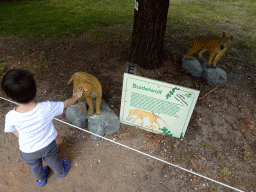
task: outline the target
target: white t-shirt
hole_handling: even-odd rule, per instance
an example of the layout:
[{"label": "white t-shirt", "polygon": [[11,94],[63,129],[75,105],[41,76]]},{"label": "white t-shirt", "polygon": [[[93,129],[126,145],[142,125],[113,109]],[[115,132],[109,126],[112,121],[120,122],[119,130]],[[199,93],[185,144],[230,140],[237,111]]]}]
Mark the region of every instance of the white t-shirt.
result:
[{"label": "white t-shirt", "polygon": [[16,112],[14,108],[6,114],[5,123],[5,127],[4,132],[11,132],[18,131],[19,135],[19,147],[22,152],[27,153],[31,153],[39,150],[45,147],[51,143],[57,136],[57,132],[52,122],[53,118],[57,116],[62,114],[64,109],[64,102],[58,102],[44,101],[46,102],[37,103],[36,107],[30,111],[24,113]]}]

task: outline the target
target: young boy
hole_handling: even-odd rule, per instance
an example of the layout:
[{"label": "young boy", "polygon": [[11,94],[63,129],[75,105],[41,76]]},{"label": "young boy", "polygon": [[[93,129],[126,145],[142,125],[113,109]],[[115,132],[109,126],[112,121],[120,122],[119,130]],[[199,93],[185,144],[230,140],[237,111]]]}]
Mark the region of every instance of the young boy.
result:
[{"label": "young boy", "polygon": [[7,113],[5,121],[5,132],[11,132],[19,138],[19,148],[21,158],[30,166],[33,174],[39,187],[46,184],[47,180],[48,170],[47,166],[43,167],[42,164],[42,159],[46,162],[49,167],[61,178],[65,177],[69,168],[70,168],[71,163],[69,159],[65,158],[60,161],[57,157],[57,146],[55,140],[58,134],[53,124],[52,120],[54,117],[62,114],[64,109],[73,104],[82,96],[83,92],[80,88],[75,92],[73,90],[73,96],[63,102],[53,102],[49,101],[38,103],[34,100],[36,95],[36,85],[32,74],[28,70],[16,69],[12,69],[5,74],[0,85],[9,98],[18,103],[18,107],[15,108]]}]

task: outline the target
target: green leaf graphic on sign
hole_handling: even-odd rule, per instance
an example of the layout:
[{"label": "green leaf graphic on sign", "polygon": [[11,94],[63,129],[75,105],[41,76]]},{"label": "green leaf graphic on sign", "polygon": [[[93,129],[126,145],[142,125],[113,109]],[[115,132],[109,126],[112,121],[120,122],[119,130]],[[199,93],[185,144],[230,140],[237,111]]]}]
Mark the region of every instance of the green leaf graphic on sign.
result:
[{"label": "green leaf graphic on sign", "polygon": [[180,89],[176,87],[171,90],[173,91],[169,91],[169,92],[166,96],[166,100],[172,96],[174,94],[175,90],[179,90]]},{"label": "green leaf graphic on sign", "polygon": [[192,94],[191,93],[187,93],[186,95],[188,98],[192,96]]},{"label": "green leaf graphic on sign", "polygon": [[170,131],[165,127],[159,130],[163,131],[162,134],[169,136],[173,137],[172,136],[172,135]]},{"label": "green leaf graphic on sign", "polygon": [[172,91],[168,91],[170,92],[166,95],[166,100],[172,96],[174,94],[175,90],[176,89],[172,89]]}]

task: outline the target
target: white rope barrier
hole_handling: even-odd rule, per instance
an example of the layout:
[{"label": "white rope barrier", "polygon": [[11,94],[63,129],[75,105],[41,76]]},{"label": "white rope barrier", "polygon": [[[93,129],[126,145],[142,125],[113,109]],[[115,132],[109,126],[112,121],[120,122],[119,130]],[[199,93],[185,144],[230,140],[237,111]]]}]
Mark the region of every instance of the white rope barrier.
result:
[{"label": "white rope barrier", "polygon": [[[88,133],[106,140],[121,146],[123,147],[139,153],[146,156],[159,161],[163,163],[167,164],[180,169],[182,170],[190,173],[203,178],[209,180],[213,182],[224,186],[231,189],[236,190],[234,191],[245,192],[241,190],[228,185],[215,180],[197,173],[179,166],[166,161],[156,157],[152,156],[148,154],[135,149],[117,142],[102,136],[96,134],[89,131],[76,126],[61,120],[54,118],[55,120],[60,122],[62,123],[78,129]],[[2,97],[0,97],[0,99],[2,99],[12,103],[16,104],[18,103],[14,102]]]}]

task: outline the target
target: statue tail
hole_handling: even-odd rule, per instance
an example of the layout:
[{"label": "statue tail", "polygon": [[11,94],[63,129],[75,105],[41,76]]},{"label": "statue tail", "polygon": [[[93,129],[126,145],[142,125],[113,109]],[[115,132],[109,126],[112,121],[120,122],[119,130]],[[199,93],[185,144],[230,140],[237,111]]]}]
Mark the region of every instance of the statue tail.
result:
[{"label": "statue tail", "polygon": [[74,75],[73,75],[69,81],[68,84],[69,84],[73,81]]},{"label": "statue tail", "polygon": [[176,48],[179,48],[189,43],[194,42],[192,40],[187,42],[186,42]]}]

